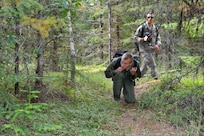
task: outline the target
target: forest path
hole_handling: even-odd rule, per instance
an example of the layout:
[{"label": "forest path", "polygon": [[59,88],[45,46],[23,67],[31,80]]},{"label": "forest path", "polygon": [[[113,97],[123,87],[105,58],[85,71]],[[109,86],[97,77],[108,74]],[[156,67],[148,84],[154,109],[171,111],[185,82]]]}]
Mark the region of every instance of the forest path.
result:
[{"label": "forest path", "polygon": [[[118,132],[119,134],[117,135],[122,136],[179,136],[177,135],[181,136],[184,135],[184,130],[181,128],[176,128],[166,123],[165,120],[158,120],[156,115],[152,111],[148,110],[145,110],[137,109],[137,104],[132,104],[120,103],[121,105],[120,109],[122,114],[118,117],[117,122],[120,127],[123,128],[123,133]],[[136,98],[139,99],[142,93],[142,92],[147,91],[150,86],[156,84],[160,82],[160,80],[154,80],[142,84],[135,87],[135,90]]]}]

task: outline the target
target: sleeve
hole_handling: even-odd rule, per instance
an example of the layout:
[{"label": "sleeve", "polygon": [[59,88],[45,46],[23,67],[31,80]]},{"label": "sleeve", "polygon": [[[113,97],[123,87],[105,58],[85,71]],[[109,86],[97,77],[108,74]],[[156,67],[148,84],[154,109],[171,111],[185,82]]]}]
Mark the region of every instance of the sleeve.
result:
[{"label": "sleeve", "polygon": [[157,40],[156,44],[159,46],[161,46],[161,37],[159,33],[157,36]]},{"label": "sleeve", "polygon": [[140,25],[136,30],[134,36],[134,38],[135,42],[139,42],[142,37],[143,39],[142,30],[142,25]]},{"label": "sleeve", "polygon": [[115,75],[114,68],[115,64],[116,66],[117,59],[114,59],[108,66],[104,72],[106,78],[110,78],[113,77],[114,73]]},{"label": "sleeve", "polygon": [[130,78],[134,79],[133,80],[137,78],[141,78],[141,73],[140,69],[139,62],[138,62],[134,60],[134,64],[135,62],[134,67],[138,68],[137,69],[136,74]]},{"label": "sleeve", "polygon": [[135,78],[138,78],[136,77],[141,78],[141,73],[139,63],[137,63],[137,69],[135,77],[136,76]]},{"label": "sleeve", "polygon": [[161,46],[161,36],[160,36],[158,28],[155,26],[156,31],[157,35],[156,40],[156,45]]}]

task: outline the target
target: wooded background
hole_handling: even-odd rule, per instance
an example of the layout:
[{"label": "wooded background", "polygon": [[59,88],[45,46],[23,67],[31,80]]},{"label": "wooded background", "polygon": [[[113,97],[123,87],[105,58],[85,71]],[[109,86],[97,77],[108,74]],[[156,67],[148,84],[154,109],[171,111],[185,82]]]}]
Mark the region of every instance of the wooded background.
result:
[{"label": "wooded background", "polygon": [[[63,76],[60,80],[65,83],[65,86],[75,86],[75,75],[80,72],[76,70],[76,65],[82,64],[83,65],[108,64],[112,58],[114,52],[120,49],[129,51],[136,55],[134,40],[134,33],[139,24],[145,21],[144,15],[149,11],[153,10],[155,14],[155,23],[158,27],[162,40],[162,48],[156,55],[158,68],[162,69],[161,71],[189,68],[196,64],[200,68],[204,68],[204,4],[203,0],[146,0],[54,0],[45,1],[43,0],[0,0],[0,14],[1,18],[0,23],[0,56],[0,89],[16,95],[23,91],[36,90],[42,91],[44,88],[55,89],[51,82],[55,77],[49,73],[58,72],[63,72]],[[49,84],[45,81],[49,80]]]}]

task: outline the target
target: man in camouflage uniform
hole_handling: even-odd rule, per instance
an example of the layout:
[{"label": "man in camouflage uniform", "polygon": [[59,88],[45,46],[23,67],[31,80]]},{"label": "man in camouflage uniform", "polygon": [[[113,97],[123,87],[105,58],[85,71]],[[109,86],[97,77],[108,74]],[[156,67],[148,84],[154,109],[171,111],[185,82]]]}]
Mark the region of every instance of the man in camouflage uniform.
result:
[{"label": "man in camouflage uniform", "polygon": [[161,38],[158,32],[158,31],[157,27],[153,24],[154,20],[154,14],[153,12],[149,12],[146,16],[146,22],[140,25],[137,29],[135,33],[134,39],[139,45],[139,50],[142,57],[143,63],[142,61],[141,72],[142,77],[146,73],[149,68],[151,72],[151,76],[155,79],[158,79],[158,74],[155,69],[156,69],[156,65],[154,55],[155,51],[158,51],[161,45]]}]

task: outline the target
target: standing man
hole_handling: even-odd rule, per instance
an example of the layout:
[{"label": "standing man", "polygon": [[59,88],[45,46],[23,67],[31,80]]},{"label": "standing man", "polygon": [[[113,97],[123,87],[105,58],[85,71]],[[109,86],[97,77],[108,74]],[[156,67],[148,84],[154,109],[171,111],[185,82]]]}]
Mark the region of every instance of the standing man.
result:
[{"label": "standing man", "polygon": [[151,72],[151,76],[156,80],[158,79],[158,74],[156,71],[156,65],[154,55],[155,51],[158,51],[161,45],[161,39],[157,28],[154,24],[154,14],[153,12],[149,12],[146,16],[146,22],[140,25],[137,29],[134,37],[135,41],[139,44],[139,50],[141,54],[143,62],[142,63],[141,70],[141,74],[142,76],[146,74],[146,73],[149,68]]},{"label": "standing man", "polygon": [[128,103],[134,103],[135,101],[135,96],[134,89],[135,81],[134,81],[136,77],[141,77],[140,69],[139,67],[139,63],[136,62],[138,61],[135,61],[132,54],[127,52],[128,53],[123,54],[123,56],[122,57],[114,58],[113,60],[106,69],[105,71],[105,75],[107,78],[111,78],[112,76],[113,86],[113,96],[115,101],[118,102],[122,99],[120,98],[121,92],[123,88],[123,93],[125,101]]}]

